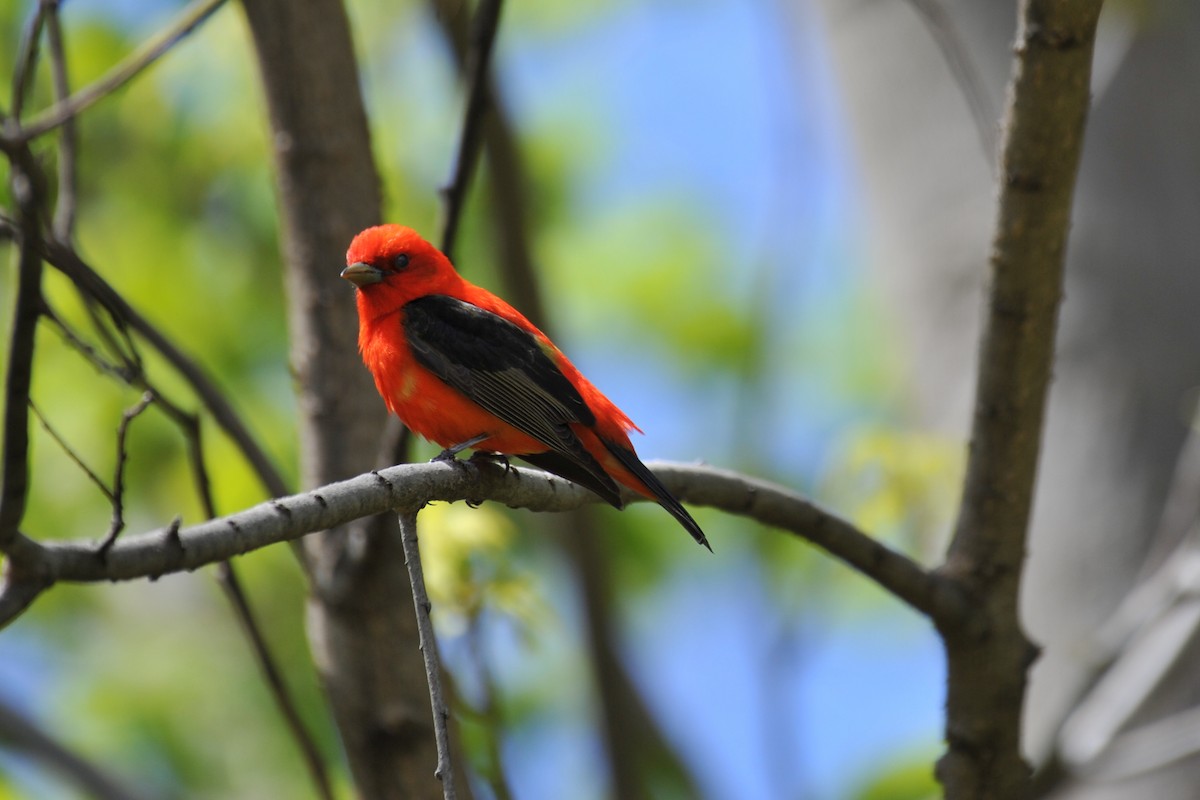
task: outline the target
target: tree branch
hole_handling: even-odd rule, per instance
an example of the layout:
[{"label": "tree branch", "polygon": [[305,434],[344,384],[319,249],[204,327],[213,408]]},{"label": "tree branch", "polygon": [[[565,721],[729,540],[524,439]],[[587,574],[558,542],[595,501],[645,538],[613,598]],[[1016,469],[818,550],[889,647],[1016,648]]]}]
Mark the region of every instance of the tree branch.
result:
[{"label": "tree branch", "polygon": [[18,204],[19,227],[18,234],[20,240],[16,295],[4,391],[3,441],[0,463],[3,473],[0,479],[0,550],[13,539],[24,515],[28,489],[28,409],[32,376],[36,326],[41,305],[42,259],[35,246],[41,223],[41,205],[43,193],[33,156],[26,148],[20,148],[11,159],[11,191]]},{"label": "tree branch", "polygon": [[445,699],[442,684],[442,671],[436,638],[430,618],[431,604],[426,590],[420,558],[417,533],[417,510],[407,510],[399,515],[399,525],[405,564],[407,568],[412,592],[419,636],[419,646],[422,654],[430,697],[437,752],[437,764],[435,775],[442,783],[444,800],[453,800],[457,797],[450,752],[449,723],[450,711]]},{"label": "tree branch", "polygon": [[[342,525],[352,520],[393,510],[413,512],[429,502],[467,500],[474,503],[490,500],[533,511],[565,511],[598,501],[594,494],[562,479],[529,469],[502,467],[485,462],[404,464],[327,485],[302,494],[271,500],[240,512],[183,528],[175,525],[119,539],[103,557],[91,541],[50,541],[35,545],[36,571],[23,576],[26,580],[88,582],[155,578],[168,573],[194,569],[273,544]],[[953,584],[783,487],[735,473],[706,467],[652,461],[650,465],[672,492],[689,503],[711,506],[782,529],[816,544],[944,626],[960,624],[968,608]],[[11,579],[0,594],[16,589]],[[629,494],[628,502],[644,499]],[[0,617],[0,625],[12,619]]]},{"label": "tree branch", "polygon": [[[77,135],[74,118],[63,121],[58,144],[58,189],[52,225],[56,237],[64,241],[69,241],[73,238],[77,201]],[[59,11],[61,0],[43,0],[43,5],[47,7],[47,35],[55,96],[57,102],[65,101],[70,95],[66,57]]]},{"label": "tree branch", "polygon": [[443,190],[444,208],[444,220],[441,239],[441,248],[446,257],[453,260],[452,252],[457,238],[457,231],[467,192],[482,145],[485,118],[488,105],[489,91],[488,70],[499,22],[503,0],[482,0],[473,20],[470,47],[466,55],[467,100],[463,126],[451,181]]},{"label": "tree branch", "polygon": [[1018,616],[1018,599],[1054,346],[1071,207],[1089,100],[1091,59],[1101,0],[1023,0],[1006,116],[998,217],[991,255],[991,284],[982,344],[969,458],[960,512],[942,574],[957,582],[976,605],[971,626],[939,626],[946,645],[949,669],[946,736],[950,748],[937,767],[948,798],[1024,798],[1030,795],[1029,770],[1020,753],[1020,724],[1027,672],[1038,652],[1025,636]]}]

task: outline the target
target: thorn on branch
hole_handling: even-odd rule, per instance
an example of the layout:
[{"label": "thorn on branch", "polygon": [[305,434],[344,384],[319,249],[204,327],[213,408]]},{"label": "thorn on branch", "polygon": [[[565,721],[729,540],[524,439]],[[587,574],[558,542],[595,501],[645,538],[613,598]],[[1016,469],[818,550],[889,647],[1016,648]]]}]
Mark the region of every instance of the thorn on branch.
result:
[{"label": "thorn on branch", "polygon": [[[175,554],[175,561],[181,560],[186,552],[186,548],[180,535],[182,519],[178,514],[163,531],[163,540],[166,554]],[[151,582],[155,582],[164,574],[174,570],[169,568],[159,572],[152,573],[147,576]],[[100,552],[102,559],[107,560],[106,552]]]},{"label": "thorn on branch", "polygon": [[186,548],[180,536],[180,532],[182,517],[176,516],[167,527],[165,531],[165,542],[172,548],[181,553],[185,552]]},{"label": "thorn on branch", "polygon": [[757,487],[753,486],[747,486],[745,494],[744,514],[753,509],[758,499],[758,494]]}]

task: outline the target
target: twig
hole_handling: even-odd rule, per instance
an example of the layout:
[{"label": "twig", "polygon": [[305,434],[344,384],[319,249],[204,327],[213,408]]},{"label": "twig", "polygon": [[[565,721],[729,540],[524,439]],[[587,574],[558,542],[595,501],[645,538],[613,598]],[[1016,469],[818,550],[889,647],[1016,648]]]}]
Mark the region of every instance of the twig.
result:
[{"label": "twig", "polygon": [[451,181],[442,191],[445,215],[441,239],[441,249],[452,261],[457,232],[467,192],[481,148],[488,93],[487,75],[499,22],[503,0],[482,0],[472,23],[471,43],[467,61],[467,102],[463,125]]},{"label": "twig", "polygon": [[[154,387],[142,368],[141,358],[129,333],[130,326],[145,336],[190,383],[218,421],[247,457],[270,493],[281,495],[287,492],[282,480],[221,393],[194,364],[138,314],[64,243],[43,245],[58,256],[59,269],[72,278],[84,298],[98,332],[125,366],[119,367],[106,361],[52,312],[46,304],[42,304],[69,342],[100,368],[144,389],[143,403],[124,416],[118,432],[118,458],[113,493],[113,521],[98,551],[106,557],[124,526],[121,502],[123,492],[124,438],[129,423],[153,397],[166,414],[183,430],[198,494],[208,517],[216,517],[203,455],[199,418],[166,398],[161,391]],[[320,796],[331,797],[331,790],[320,754],[311,735],[302,723],[284,682],[270,678],[279,673],[244,596],[239,599],[231,596],[235,613],[250,637],[254,653],[268,681],[268,685],[305,760]],[[231,564],[223,563],[219,577],[227,590],[237,576]],[[97,303],[106,310],[121,336],[120,342],[96,311]],[[43,586],[13,607],[15,617],[42,590]],[[5,587],[28,593],[30,584]]]},{"label": "twig", "polygon": [[42,427],[60,447],[68,458],[75,464],[104,495],[110,502],[114,502],[113,492],[103,481],[82,459],[49,422],[37,406],[31,399],[29,404],[30,408]]},{"label": "twig", "polygon": [[[56,237],[69,242],[73,237],[77,199],[76,143],[77,137],[75,122],[72,118],[64,121],[59,137],[58,156],[58,187],[52,226]],[[41,0],[47,8],[47,36],[50,54],[50,60],[56,102],[63,102],[69,95],[69,83],[59,10],[60,0]]]},{"label": "twig", "polygon": [[126,525],[123,515],[124,503],[124,478],[127,459],[126,440],[129,427],[133,420],[143,412],[155,399],[155,394],[148,389],[134,406],[124,411],[117,430],[116,453],[112,491],[110,496],[112,508],[112,517],[108,531],[98,550],[101,555],[105,555]]},{"label": "twig", "polygon": [[99,80],[38,114],[26,124],[8,134],[8,146],[28,142],[63,124],[90,106],[119,89],[162,56],[203,22],[223,4],[225,0],[197,0],[189,6],[164,30],[150,39],[114,67]]},{"label": "twig", "polygon": [[54,309],[44,297],[40,314],[57,329],[65,342],[79,353],[101,373],[118,379],[126,383],[131,383],[136,376],[129,374],[127,369],[114,363],[106,358],[67,323]]},{"label": "twig", "polygon": [[455,800],[454,770],[451,765],[449,737],[449,709],[445,701],[442,684],[441,666],[437,644],[430,618],[431,605],[425,587],[417,537],[417,510],[400,512],[399,519],[402,545],[411,585],[416,614],[420,648],[422,653],[430,696],[438,757],[435,775],[441,781],[445,800]]},{"label": "twig", "polygon": [[[493,71],[489,71],[484,89],[486,95],[483,102],[488,111],[482,133],[484,153],[489,169],[487,177],[492,199],[492,225],[497,263],[506,291],[506,297],[527,317],[545,331],[548,323],[530,251],[524,184],[526,180],[512,125],[496,91]],[[466,25],[458,24],[460,17],[456,0],[430,0],[431,9],[454,55],[460,71],[466,76],[471,59]],[[443,235],[443,244],[454,244]]]},{"label": "twig", "polygon": [[29,23],[23,34],[14,71],[12,90],[12,115],[14,120],[18,120],[23,112],[27,93],[32,81],[39,52],[39,44],[49,4],[39,2]]}]

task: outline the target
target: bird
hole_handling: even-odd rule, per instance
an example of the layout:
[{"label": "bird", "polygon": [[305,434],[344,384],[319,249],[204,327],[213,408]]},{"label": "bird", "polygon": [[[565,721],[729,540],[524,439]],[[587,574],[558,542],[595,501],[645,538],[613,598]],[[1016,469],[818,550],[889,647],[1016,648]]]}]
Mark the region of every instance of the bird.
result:
[{"label": "bird", "polygon": [[587,488],[614,507],[624,508],[618,483],[662,505],[700,545],[712,550],[700,525],[638,457],[628,433],[641,430],[616,405],[595,387],[541,330],[503,299],[461,277],[449,259],[412,228],[392,223],[366,228],[350,242],[341,276],[355,285],[360,353],[387,408],[414,432],[444,448],[437,459],[452,459],[466,449],[502,457],[514,457]]}]

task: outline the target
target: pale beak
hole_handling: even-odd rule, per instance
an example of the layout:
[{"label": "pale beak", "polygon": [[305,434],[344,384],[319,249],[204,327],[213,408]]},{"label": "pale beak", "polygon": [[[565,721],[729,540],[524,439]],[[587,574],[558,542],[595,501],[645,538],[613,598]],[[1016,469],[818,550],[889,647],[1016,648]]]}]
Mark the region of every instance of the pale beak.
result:
[{"label": "pale beak", "polygon": [[348,266],[340,273],[341,277],[351,282],[359,288],[383,281],[383,271],[365,262],[357,262]]}]

